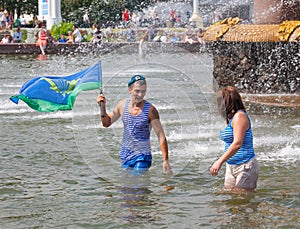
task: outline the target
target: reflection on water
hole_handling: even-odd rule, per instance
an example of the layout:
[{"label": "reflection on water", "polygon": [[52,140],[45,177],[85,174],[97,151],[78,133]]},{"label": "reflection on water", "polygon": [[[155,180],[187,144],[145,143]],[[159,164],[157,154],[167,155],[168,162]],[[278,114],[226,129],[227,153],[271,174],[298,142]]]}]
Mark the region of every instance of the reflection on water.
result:
[{"label": "reflection on water", "polygon": [[[46,60],[40,61],[34,56],[0,56],[0,103],[1,129],[0,174],[1,228],[30,228],[34,227],[83,228],[219,228],[277,227],[294,228],[298,227],[299,217],[299,199],[300,119],[296,113],[276,113],[276,108],[269,112],[248,108],[253,123],[254,143],[261,170],[257,191],[252,194],[238,194],[222,193],[224,168],[218,177],[209,176],[209,167],[222,152],[223,144],[218,138],[218,132],[225,124],[217,113],[212,88],[212,59],[208,54],[194,55],[187,53],[153,53],[148,51],[142,60],[137,53],[130,54],[133,50],[122,50],[119,55],[109,54],[101,57],[88,55],[58,56],[47,56]],[[9,96],[17,93],[24,82],[38,75],[57,75],[74,73],[94,64],[100,58],[102,61],[104,88],[108,101],[108,110],[111,110],[117,100],[127,95],[126,84],[131,73],[142,73],[146,75],[148,82],[147,98],[158,108],[169,143],[170,161],[174,174],[170,177],[162,174],[162,159],[155,135],[152,136],[153,165],[146,175],[138,177],[127,176],[121,168],[118,153],[122,135],[122,123],[118,122],[108,129],[102,128],[99,121],[99,108],[96,103],[97,91],[82,92],[78,97],[73,111],[50,113],[39,113],[32,110],[22,103],[17,106],[9,101]]]},{"label": "reflection on water", "polygon": [[35,59],[42,61],[47,60],[47,56],[42,54],[37,55],[37,58]]},{"label": "reflection on water", "polygon": [[[216,217],[213,221],[225,225],[230,228],[259,228],[263,225],[272,228],[278,227],[291,228],[297,228],[299,225],[299,211],[296,209],[283,206],[275,201],[271,202],[265,199],[267,197],[260,196],[260,194],[246,195],[229,195],[220,201],[213,201],[212,204],[217,208],[219,212],[223,212],[224,214],[228,214],[228,217]],[[285,197],[281,196],[279,201],[285,200]]]},{"label": "reflection on water", "polygon": [[151,214],[149,214],[149,207],[154,208],[158,204],[159,200],[152,195],[152,191],[150,190],[151,186],[150,177],[146,175],[140,176],[139,177],[130,175],[125,173],[120,181],[121,186],[116,189],[119,191],[119,197],[118,199],[120,207],[122,211],[120,215],[120,219],[128,222],[129,223],[133,223],[142,224],[146,223],[150,221],[158,221],[159,216],[155,219],[151,219]]}]

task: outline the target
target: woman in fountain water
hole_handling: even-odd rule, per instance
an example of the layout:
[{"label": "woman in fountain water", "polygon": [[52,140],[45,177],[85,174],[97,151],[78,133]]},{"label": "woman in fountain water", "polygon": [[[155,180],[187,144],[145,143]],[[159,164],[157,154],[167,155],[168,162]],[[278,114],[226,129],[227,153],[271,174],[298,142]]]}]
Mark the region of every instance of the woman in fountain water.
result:
[{"label": "woman in fountain water", "polygon": [[157,109],[150,103],[144,99],[146,91],[146,78],[140,75],[134,75],[128,83],[128,91],[131,97],[119,101],[113,111],[109,114],[106,113],[106,100],[103,94],[99,95],[97,99],[99,106],[102,101],[104,102],[104,113],[100,113],[101,122],[104,127],[108,127],[114,123],[117,119],[121,117],[124,125],[124,130],[121,150],[120,151],[120,156],[122,163],[122,168],[129,169],[131,170],[133,174],[137,174],[143,173],[149,169],[152,163],[152,159],[150,143],[150,134],[152,126],[158,138],[163,157],[163,171],[169,174],[172,173],[168,158],[168,144],[162,127]]},{"label": "woman in fountain water", "polygon": [[225,147],[224,154],[211,166],[210,171],[211,175],[216,176],[218,173],[223,163],[226,162],[226,169],[224,187],[227,189],[238,191],[254,191],[257,185],[259,167],[254,152],[252,130],[250,119],[247,114],[240,95],[236,88],[231,86],[224,88],[217,93],[217,102],[220,115],[225,118],[227,125],[224,130],[220,130],[220,137],[225,143]]}]

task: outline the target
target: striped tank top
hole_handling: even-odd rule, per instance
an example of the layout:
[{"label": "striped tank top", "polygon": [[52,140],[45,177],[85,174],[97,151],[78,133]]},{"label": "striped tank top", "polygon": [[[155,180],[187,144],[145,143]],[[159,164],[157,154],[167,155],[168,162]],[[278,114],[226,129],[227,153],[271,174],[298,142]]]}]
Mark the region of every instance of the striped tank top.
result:
[{"label": "striped tank top", "polygon": [[145,155],[151,155],[150,139],[151,125],[149,124],[149,120],[148,115],[151,104],[146,100],[141,113],[135,116],[130,114],[128,108],[130,99],[128,99],[125,104],[124,111],[122,117],[123,124],[124,126],[124,130],[122,142],[122,146],[120,152],[120,157],[123,164],[132,159],[138,156]]},{"label": "striped tank top", "polygon": [[[245,163],[251,159],[255,156],[254,152],[253,143],[253,139],[251,122],[246,112],[244,112],[248,119],[249,121],[250,126],[248,130],[247,130],[245,134],[243,143],[240,149],[231,157],[226,161],[228,164],[237,165],[244,163]],[[224,152],[226,152],[229,147],[232,143],[234,139],[233,132],[232,122],[234,118],[234,115],[230,120],[228,124],[225,129],[220,131],[220,137],[225,143],[225,147]],[[237,111],[239,112],[243,112],[244,111]]]}]

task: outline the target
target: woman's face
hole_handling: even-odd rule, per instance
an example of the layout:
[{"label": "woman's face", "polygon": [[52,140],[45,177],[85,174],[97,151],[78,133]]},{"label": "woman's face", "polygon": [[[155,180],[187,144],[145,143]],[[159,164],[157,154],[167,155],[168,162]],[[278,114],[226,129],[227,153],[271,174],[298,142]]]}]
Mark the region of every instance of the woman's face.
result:
[{"label": "woman's face", "polygon": [[146,84],[140,85],[136,83],[135,83],[131,86],[133,87],[129,87],[129,92],[131,95],[132,102],[137,103],[138,103],[142,102],[145,96],[147,87]]}]

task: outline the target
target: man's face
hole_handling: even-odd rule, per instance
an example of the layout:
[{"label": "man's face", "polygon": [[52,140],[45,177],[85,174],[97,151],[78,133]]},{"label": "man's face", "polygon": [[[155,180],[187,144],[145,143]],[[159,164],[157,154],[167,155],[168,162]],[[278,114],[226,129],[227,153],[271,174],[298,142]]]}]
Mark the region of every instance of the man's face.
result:
[{"label": "man's face", "polygon": [[141,85],[134,83],[132,86],[132,88],[129,88],[129,92],[131,95],[132,101],[136,103],[138,103],[142,102],[146,93],[146,84],[142,85]]}]

